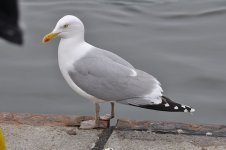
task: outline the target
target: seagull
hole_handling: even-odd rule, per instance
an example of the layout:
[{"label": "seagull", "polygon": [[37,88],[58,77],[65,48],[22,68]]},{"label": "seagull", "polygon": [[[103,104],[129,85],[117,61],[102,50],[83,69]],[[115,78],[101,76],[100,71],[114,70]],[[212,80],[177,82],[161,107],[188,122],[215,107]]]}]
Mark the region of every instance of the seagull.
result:
[{"label": "seagull", "polygon": [[[100,120],[109,120],[114,118],[114,102],[133,106],[161,111],[178,112],[193,112],[196,110],[189,106],[177,103],[164,96],[163,93],[160,82],[156,78],[149,74],[132,66],[131,64],[119,56],[109,51],[98,48],[88,43],[84,39],[84,25],[80,19],[72,15],[66,15],[59,20],[52,32],[44,36],[42,42],[45,43],[57,37],[61,38],[58,49],[58,61],[60,70],[64,78],[73,90],[82,96],[92,101],[95,105],[96,114],[95,115],[95,120],[86,121],[82,122],[83,127],[87,129],[98,128],[100,127]],[[100,117],[99,113],[100,111],[100,103],[104,102],[110,102],[111,106],[111,113]]]}]

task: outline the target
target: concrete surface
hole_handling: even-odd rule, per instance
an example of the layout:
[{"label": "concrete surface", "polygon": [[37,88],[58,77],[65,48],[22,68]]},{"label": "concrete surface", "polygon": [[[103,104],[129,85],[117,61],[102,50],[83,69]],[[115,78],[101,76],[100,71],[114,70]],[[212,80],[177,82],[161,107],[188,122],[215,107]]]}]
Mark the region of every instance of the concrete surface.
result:
[{"label": "concrete surface", "polygon": [[38,126],[22,125],[0,124],[0,126],[3,130],[4,135],[6,144],[7,150],[87,150],[92,149],[95,145],[96,141],[99,139],[97,135],[101,133],[101,130],[79,130],[75,127],[47,126]]},{"label": "concrete surface", "polygon": [[108,141],[105,146],[105,149],[122,150],[225,150],[226,148],[226,138],[221,138],[202,136],[192,136],[184,135],[162,134],[158,134],[147,131],[127,131],[115,130],[112,134],[108,140]]},{"label": "concrete surface", "polygon": [[0,128],[2,128],[5,139],[7,150],[91,150],[99,150],[103,149],[108,150],[226,150],[226,125],[208,125],[190,124],[170,122],[139,121],[124,119],[119,119],[116,126],[108,128],[106,125],[110,123],[103,122],[103,129],[82,130],[78,127],[82,120],[93,119],[92,117],[76,116],[48,115],[36,114],[4,113],[0,113]]},{"label": "concrete surface", "polygon": [[217,137],[225,137],[226,139],[226,125],[207,124],[185,123],[176,122],[158,121],[141,121],[126,119],[118,119],[116,127],[116,129],[121,130],[144,130],[151,131],[156,133],[169,134],[178,134],[193,135]]}]

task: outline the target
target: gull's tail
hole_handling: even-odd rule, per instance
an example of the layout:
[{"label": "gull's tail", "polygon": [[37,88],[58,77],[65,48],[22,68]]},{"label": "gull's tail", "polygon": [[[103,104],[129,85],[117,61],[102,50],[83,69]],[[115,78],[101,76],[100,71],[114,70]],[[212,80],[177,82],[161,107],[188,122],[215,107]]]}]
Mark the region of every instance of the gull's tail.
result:
[{"label": "gull's tail", "polygon": [[130,105],[147,109],[151,109],[161,111],[177,112],[194,112],[195,110],[195,109],[189,106],[177,103],[164,96],[161,97],[162,101],[160,104],[145,104],[135,105],[130,103]]}]

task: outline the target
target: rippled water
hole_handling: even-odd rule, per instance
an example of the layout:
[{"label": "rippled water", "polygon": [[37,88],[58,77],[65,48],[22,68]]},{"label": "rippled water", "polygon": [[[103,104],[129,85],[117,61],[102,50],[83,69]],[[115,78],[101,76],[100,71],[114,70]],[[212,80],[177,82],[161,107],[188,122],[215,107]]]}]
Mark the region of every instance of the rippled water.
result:
[{"label": "rippled water", "polygon": [[[165,95],[178,102],[193,106],[197,110],[193,115],[182,113],[171,113],[148,110],[118,104],[116,105],[117,117],[122,118],[154,120],[166,120],[187,122],[210,123],[220,123],[226,124],[225,116],[226,112],[226,28],[226,1],[222,0],[139,0],[87,0],[79,1],[69,0],[65,1],[61,0],[54,1],[50,0],[40,0],[38,1],[20,0],[21,20],[25,25],[25,45],[22,47],[18,47],[0,40],[0,111],[32,112],[41,113],[78,114],[90,115],[94,113],[94,105],[89,101],[79,96],[73,92],[64,80],[58,68],[57,59],[57,49],[59,39],[53,41],[46,45],[41,44],[42,36],[46,33],[51,31],[58,19],[65,15],[70,14],[78,16],[84,22],[86,29],[85,37],[87,41],[96,46],[116,53],[132,63],[135,67],[150,73],[159,79],[163,86]],[[103,104],[102,109],[103,113],[107,112],[109,108],[108,104]]]}]

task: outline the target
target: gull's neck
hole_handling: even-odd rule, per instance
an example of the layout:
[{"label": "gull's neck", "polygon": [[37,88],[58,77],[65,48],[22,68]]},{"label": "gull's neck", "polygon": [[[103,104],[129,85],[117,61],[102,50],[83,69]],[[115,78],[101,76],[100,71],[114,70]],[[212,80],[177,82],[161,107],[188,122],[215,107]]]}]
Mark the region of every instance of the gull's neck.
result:
[{"label": "gull's neck", "polygon": [[71,37],[73,38],[61,38],[58,49],[58,57],[59,61],[61,61],[65,62],[66,60],[71,62],[72,64],[71,60],[72,61],[74,62],[80,59],[86,55],[87,53],[93,49],[93,46],[83,40],[85,39],[83,38]]}]

